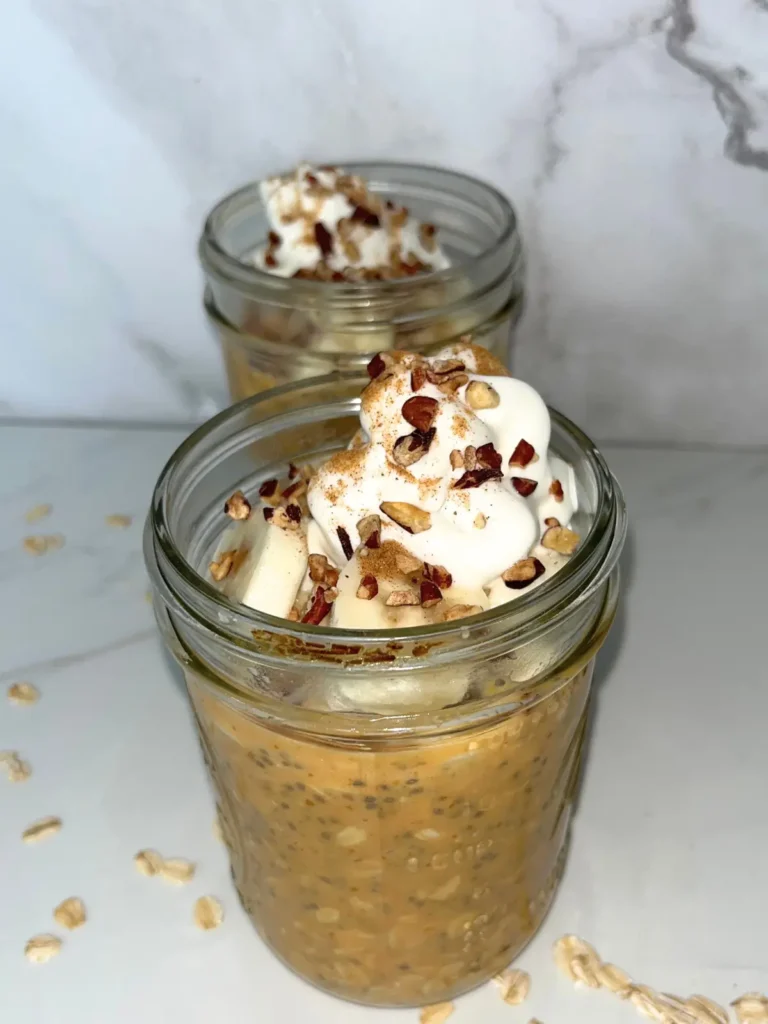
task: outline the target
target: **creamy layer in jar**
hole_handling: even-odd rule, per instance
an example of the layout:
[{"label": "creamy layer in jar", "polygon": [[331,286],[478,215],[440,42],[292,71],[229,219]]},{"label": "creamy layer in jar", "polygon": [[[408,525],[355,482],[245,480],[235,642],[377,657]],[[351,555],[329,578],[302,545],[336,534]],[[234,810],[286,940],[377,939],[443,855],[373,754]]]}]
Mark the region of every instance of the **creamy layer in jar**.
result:
[{"label": "creamy layer in jar", "polygon": [[[579,537],[569,526],[579,503],[572,468],[549,450],[551,423],[546,404],[532,387],[511,377],[496,359],[477,346],[459,343],[431,359],[407,352],[382,352],[369,363],[370,380],[361,398],[360,429],[348,448],[317,466],[290,467],[284,477],[263,481],[256,501],[237,491],[225,505],[231,523],[224,531],[208,571],[227,596],[252,608],[300,623],[361,630],[424,626],[469,617],[513,599],[558,572],[578,546]],[[395,713],[458,704],[467,694],[468,679],[459,672],[428,680],[410,676],[374,688],[362,682],[339,682],[331,698],[332,708]]]}]

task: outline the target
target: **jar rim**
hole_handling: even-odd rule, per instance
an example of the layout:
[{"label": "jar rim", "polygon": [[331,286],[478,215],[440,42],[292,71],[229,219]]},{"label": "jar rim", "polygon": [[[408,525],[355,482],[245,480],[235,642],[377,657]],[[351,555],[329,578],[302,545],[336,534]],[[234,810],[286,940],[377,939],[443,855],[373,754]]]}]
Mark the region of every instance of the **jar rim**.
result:
[{"label": "jar rim", "polygon": [[[321,301],[332,306],[391,298],[406,291],[410,294],[439,285],[447,285],[460,280],[469,269],[490,267],[508,245],[518,237],[518,223],[514,207],[502,192],[488,182],[465,173],[433,165],[393,161],[341,161],[344,169],[365,176],[375,192],[376,176],[397,178],[398,172],[425,173],[437,180],[429,188],[439,188],[448,195],[455,194],[460,186],[476,190],[495,205],[494,214],[498,222],[498,233],[492,244],[479,253],[441,270],[416,274],[411,277],[367,282],[331,282],[297,278],[284,278],[247,263],[227,251],[220,241],[221,230],[225,219],[248,205],[261,204],[259,188],[262,179],[249,182],[224,196],[210,211],[204,222],[198,245],[198,255],[203,268],[213,276],[240,290],[268,295],[276,303],[289,294],[293,303],[304,301],[311,305]],[[282,170],[280,176],[292,173]]]},{"label": "jar rim", "polygon": [[[282,422],[313,406],[295,407],[261,420],[248,415],[248,425],[228,435],[225,428],[263,405],[304,389],[360,384],[366,379],[357,371],[347,371],[295,382],[250,397],[226,409],[197,428],[172,454],[159,476],[153,495],[145,532],[145,558],[148,570],[165,603],[222,640],[265,660],[263,636],[284,638],[309,648],[309,653],[352,646],[369,651],[400,644],[412,647],[436,642],[446,658],[459,649],[465,651],[493,631],[509,643],[531,640],[593,595],[615,568],[627,531],[626,511],[621,489],[596,446],[573,422],[553,408],[549,411],[554,424],[579,445],[594,477],[597,498],[589,531],[567,564],[538,587],[512,600],[465,619],[431,625],[362,631],[297,623],[231,601],[190,563],[174,539],[168,498],[176,475],[186,469],[214,433],[224,433],[216,450],[220,456],[271,432]],[[350,414],[359,408],[359,385],[356,397],[332,407]],[[369,672],[377,666],[366,664],[362,670]]]}]

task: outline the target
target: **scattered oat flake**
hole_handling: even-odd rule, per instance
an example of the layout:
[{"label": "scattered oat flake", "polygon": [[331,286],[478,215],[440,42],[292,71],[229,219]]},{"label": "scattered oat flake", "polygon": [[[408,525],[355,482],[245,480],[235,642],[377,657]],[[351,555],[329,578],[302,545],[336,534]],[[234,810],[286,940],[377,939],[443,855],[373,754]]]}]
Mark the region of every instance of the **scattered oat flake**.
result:
[{"label": "scattered oat flake", "polygon": [[601,963],[595,971],[595,975],[601,986],[607,989],[618,996],[623,999],[627,999],[631,993],[633,985],[632,980],[628,974],[616,965],[609,963]]},{"label": "scattered oat flake", "polygon": [[754,991],[743,995],[731,1003],[740,1024],[768,1024],[768,996]]},{"label": "scattered oat flake", "polygon": [[219,927],[223,921],[224,917],[224,913],[223,908],[219,900],[212,896],[202,896],[195,902],[194,909],[194,920],[196,925],[203,930],[212,930]]},{"label": "scattered oat flake", "polygon": [[71,897],[62,901],[54,910],[53,914],[54,918],[58,924],[70,930],[76,929],[84,924],[87,920],[85,907],[82,900],[78,897]]},{"label": "scattered oat flake", "polygon": [[442,1024],[454,1013],[454,1004],[451,1002],[443,1002],[423,1007],[420,1013],[420,1024]]},{"label": "scattered oat flake", "polygon": [[52,534],[50,535],[31,535],[24,538],[22,542],[22,546],[27,553],[37,556],[45,554],[49,551],[61,548],[64,544],[64,537],[60,534]]},{"label": "scattered oat flake", "polygon": [[510,1005],[519,1005],[526,999],[530,991],[531,979],[529,974],[524,971],[510,968],[495,976],[493,980],[499,989],[504,1002]]},{"label": "scattered oat flake", "polygon": [[178,858],[162,859],[159,871],[160,876],[165,880],[174,884],[182,885],[188,883],[193,879],[196,869],[194,864],[184,859]]},{"label": "scattered oat flake", "polygon": [[17,752],[13,751],[2,751],[0,754],[0,762],[5,768],[8,779],[12,782],[18,782],[25,781],[33,772],[29,763],[20,758]]},{"label": "scattered oat flake", "polygon": [[36,703],[40,696],[38,689],[32,684],[28,682],[19,682],[11,685],[8,689],[8,697],[11,702],[18,705],[28,705]]},{"label": "scattered oat flake", "polygon": [[553,946],[553,955],[557,966],[571,981],[584,983],[591,987],[601,987],[596,973],[602,963],[595,949],[588,943],[574,935],[565,935],[556,941]]},{"label": "scattered oat flake", "polygon": [[163,864],[163,859],[157,851],[150,849],[145,849],[138,852],[134,857],[134,863],[139,873],[148,877],[158,874]]},{"label": "scattered oat flake", "polygon": [[26,522],[31,524],[49,516],[53,510],[53,506],[48,503],[42,503],[30,508],[25,514],[25,518]]},{"label": "scattered oat flake", "polygon": [[43,963],[55,956],[60,952],[62,944],[61,940],[56,936],[48,934],[42,934],[29,939],[25,946],[24,952],[27,959],[34,963]]},{"label": "scattered oat flake", "polygon": [[25,843],[34,843],[57,833],[62,829],[62,822],[60,818],[55,816],[47,816],[34,822],[25,829],[22,833],[22,838]]},{"label": "scattered oat flake", "polygon": [[132,517],[124,514],[110,514],[105,517],[106,525],[111,527],[124,529],[129,527],[132,522]]},{"label": "scattered oat flake", "polygon": [[723,1007],[707,997],[696,993],[687,1000],[687,1007],[694,1011],[703,1024],[729,1024],[729,1018],[727,1010]]}]

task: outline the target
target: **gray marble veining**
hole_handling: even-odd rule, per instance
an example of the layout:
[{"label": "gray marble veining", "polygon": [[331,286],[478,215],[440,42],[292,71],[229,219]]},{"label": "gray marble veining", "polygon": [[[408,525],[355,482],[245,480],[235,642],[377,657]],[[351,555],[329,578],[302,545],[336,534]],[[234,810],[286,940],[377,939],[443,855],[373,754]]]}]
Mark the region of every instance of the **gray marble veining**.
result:
[{"label": "gray marble veining", "polygon": [[358,4],[352,0],[182,2],[174,0],[153,7],[86,0],[19,0],[1,35],[0,130],[12,143],[0,169],[9,240],[1,256],[0,313],[5,360],[0,382],[0,410],[4,415],[189,420],[207,415],[227,399],[218,354],[203,324],[195,243],[203,213],[220,195],[241,182],[304,158],[387,157],[445,163],[491,179],[514,198],[530,253],[530,298],[516,348],[515,369],[599,438],[751,444],[768,442],[765,402],[768,349],[763,337],[768,305],[763,281],[768,257],[768,8],[763,0],[513,0],[489,0],[480,8],[466,0]]}]

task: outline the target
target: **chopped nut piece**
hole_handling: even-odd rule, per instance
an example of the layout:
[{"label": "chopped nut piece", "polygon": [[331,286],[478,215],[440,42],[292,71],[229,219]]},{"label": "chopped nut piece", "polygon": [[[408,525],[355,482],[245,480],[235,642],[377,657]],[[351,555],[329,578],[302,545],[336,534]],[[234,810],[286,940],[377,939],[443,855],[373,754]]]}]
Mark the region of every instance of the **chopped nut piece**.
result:
[{"label": "chopped nut piece", "polygon": [[407,467],[417,462],[427,453],[436,434],[436,429],[432,427],[425,431],[415,430],[409,435],[405,435],[398,438],[393,447],[393,459],[400,466]]},{"label": "chopped nut piece", "polygon": [[70,897],[61,902],[54,910],[53,914],[54,918],[58,924],[72,931],[85,923],[87,917],[85,907],[82,900],[78,897]]},{"label": "chopped nut piece", "polygon": [[283,490],[281,496],[281,501],[286,501],[289,499],[297,499],[302,497],[307,491],[307,484],[303,479],[295,480],[295,481]]},{"label": "chopped nut piece", "polygon": [[369,549],[376,549],[380,548],[381,519],[379,515],[373,514],[362,518],[357,524],[357,529],[362,543]]},{"label": "chopped nut piece", "polygon": [[308,560],[309,575],[311,580],[316,583],[321,583],[328,587],[335,587],[338,582],[339,576],[339,571],[333,567],[325,555],[319,554],[310,554]]},{"label": "chopped nut piece", "polygon": [[146,849],[138,852],[134,857],[134,863],[139,873],[145,876],[150,877],[154,876],[159,873],[163,864],[163,859],[158,852],[150,849]]},{"label": "chopped nut piece", "polygon": [[426,252],[431,253],[435,251],[437,247],[436,232],[436,226],[430,223],[421,223],[418,232],[420,243]]},{"label": "chopped nut piece", "polygon": [[454,1013],[454,1004],[451,1002],[444,1002],[423,1007],[420,1012],[419,1024],[443,1024]]},{"label": "chopped nut piece", "polygon": [[532,479],[516,476],[511,476],[511,482],[513,487],[517,493],[524,497],[528,497],[535,491],[538,482]]},{"label": "chopped nut piece", "polygon": [[380,376],[387,368],[387,364],[384,359],[383,355],[380,353],[375,355],[374,355],[367,365],[367,371],[371,380],[374,380]]},{"label": "chopped nut piece", "polygon": [[308,609],[300,621],[304,624],[319,625],[331,610],[331,604],[326,598],[326,593],[323,587],[318,586],[313,593],[309,609]]},{"label": "chopped nut piece", "polygon": [[44,963],[59,953],[61,949],[62,941],[58,937],[48,934],[34,936],[26,943],[24,952],[27,959],[34,963]]},{"label": "chopped nut piece", "polygon": [[300,523],[302,514],[299,506],[294,504],[288,504],[287,506],[275,508],[272,515],[269,518],[269,524],[290,531],[298,531],[300,528]]},{"label": "chopped nut piece", "polygon": [[443,376],[437,385],[440,391],[450,396],[455,395],[459,389],[469,382],[469,378],[467,374],[462,372],[457,372]]},{"label": "chopped nut piece", "polygon": [[466,470],[460,478],[454,482],[453,487],[456,489],[469,489],[476,488],[489,481],[503,478],[503,472],[499,469],[485,468],[478,468]]},{"label": "chopped nut piece", "polygon": [[236,521],[247,520],[251,513],[251,505],[241,490],[236,490],[225,503],[224,508],[224,512],[231,518]]},{"label": "chopped nut piece", "polygon": [[421,574],[424,569],[424,563],[414,555],[405,549],[396,550],[395,559],[396,567],[402,574],[406,575]]},{"label": "chopped nut piece", "polygon": [[35,535],[25,537],[22,542],[22,546],[27,553],[37,556],[45,554],[49,551],[58,549],[62,547],[64,543],[64,537],[60,534],[55,534],[51,535]]},{"label": "chopped nut piece", "polygon": [[548,517],[543,521],[547,527],[559,527],[561,524],[557,518],[553,517]]},{"label": "chopped nut piece", "polygon": [[451,573],[443,566],[431,564],[424,562],[424,571],[427,578],[442,590],[450,588],[453,582]]},{"label": "chopped nut piece", "polygon": [[547,529],[544,534],[541,541],[543,547],[565,555],[569,555],[573,553],[578,545],[581,537],[576,533],[568,528],[560,526],[552,526]]},{"label": "chopped nut piece", "polygon": [[459,449],[455,449],[450,452],[450,464],[453,469],[461,469],[465,468],[464,455]]},{"label": "chopped nut piece", "polygon": [[495,976],[493,980],[500,990],[504,1002],[510,1005],[518,1005],[525,1001],[530,991],[531,979],[527,972],[516,969],[508,969]]},{"label": "chopped nut piece", "polygon": [[501,577],[506,586],[511,589],[522,589],[528,586],[545,572],[545,568],[541,561],[533,556],[520,560],[502,573]]},{"label": "chopped nut piece", "polygon": [[223,908],[219,900],[212,896],[201,896],[195,903],[194,908],[194,920],[196,925],[203,930],[212,930],[217,928],[222,924],[224,917],[224,913]]},{"label": "chopped nut piece", "polygon": [[440,405],[437,400],[427,396],[416,395],[406,400],[401,410],[401,414],[406,421],[417,430],[424,433],[431,428]]},{"label": "chopped nut piece", "polygon": [[343,526],[338,526],[336,530],[343,553],[348,561],[353,557],[354,551],[348,531]]},{"label": "chopped nut piece", "polygon": [[452,606],[443,613],[443,621],[447,622],[457,620],[481,613],[485,610],[479,605],[456,604]]},{"label": "chopped nut piece", "polygon": [[259,488],[259,494],[263,499],[267,499],[271,497],[276,493],[278,485],[278,480],[274,478],[263,482]]},{"label": "chopped nut piece", "polygon": [[211,561],[209,564],[209,570],[211,575],[216,582],[221,582],[227,577],[232,569],[237,552],[234,548],[223,553],[218,560]]},{"label": "chopped nut piece", "polygon": [[524,467],[531,463],[535,455],[535,451],[532,445],[522,438],[515,448],[509,461],[509,467],[515,466]]},{"label": "chopped nut piece", "polygon": [[27,843],[34,843],[59,832],[62,826],[62,822],[60,818],[55,816],[48,816],[35,821],[22,832],[22,840]]},{"label": "chopped nut piece", "polygon": [[178,858],[162,859],[158,874],[166,881],[179,885],[185,884],[191,881],[194,877],[196,868],[194,864],[184,859]]},{"label": "chopped nut piece", "polygon": [[356,593],[357,598],[364,600],[371,600],[377,596],[378,592],[378,583],[375,576],[371,574],[366,574],[362,578]]},{"label": "chopped nut piece", "polygon": [[333,238],[330,232],[321,221],[317,221],[314,226],[314,234],[315,240],[324,258],[330,255],[333,249]]},{"label": "chopped nut piece", "polygon": [[37,688],[32,684],[28,682],[19,682],[11,685],[8,689],[8,697],[11,702],[18,705],[30,705],[35,703],[39,700],[40,694]]},{"label": "chopped nut piece", "polygon": [[479,512],[476,516],[474,520],[474,524],[475,528],[481,529],[485,528],[487,522],[487,518],[483,513]]},{"label": "chopped nut piece", "polygon": [[465,470],[473,470],[477,467],[476,449],[474,446],[470,445],[464,449],[463,458]]},{"label": "chopped nut piece", "polygon": [[427,368],[423,365],[416,365],[411,372],[411,387],[414,392],[419,391],[427,381]]},{"label": "chopped nut piece", "polygon": [[132,517],[124,514],[110,514],[105,517],[106,525],[111,527],[125,529],[131,525],[132,521]]},{"label": "chopped nut piece", "polygon": [[390,607],[409,606],[416,606],[420,604],[419,596],[412,591],[402,590],[392,591],[387,598],[385,604]]},{"label": "chopped nut piece", "polygon": [[299,608],[294,604],[288,613],[286,617],[288,621],[296,622],[300,621],[301,617],[301,613]]},{"label": "chopped nut piece", "polygon": [[554,498],[557,503],[564,501],[564,494],[561,482],[555,478],[550,485],[549,492]]},{"label": "chopped nut piece", "polygon": [[448,359],[436,360],[429,370],[430,375],[439,378],[444,375],[460,371],[464,371],[466,368],[465,364],[462,360],[454,358],[446,358]]},{"label": "chopped nut piece", "polygon": [[475,454],[477,465],[481,468],[488,468],[496,470],[501,470],[502,459],[501,455],[495,448],[492,442],[488,442],[476,448]]},{"label": "chopped nut piece", "polygon": [[422,607],[427,608],[431,608],[437,605],[443,598],[442,592],[436,584],[430,580],[423,580],[420,585],[420,602]]},{"label": "chopped nut piece", "polygon": [[491,386],[485,382],[474,380],[468,384],[465,394],[465,399],[470,408],[475,409],[485,409],[498,407],[500,403],[500,398],[498,392]]},{"label": "chopped nut piece", "polygon": [[380,511],[404,530],[412,534],[421,533],[431,528],[431,517],[429,512],[425,511],[414,505],[404,502],[381,502]]},{"label": "chopped nut piece", "polygon": [[0,754],[0,764],[4,766],[9,781],[14,782],[20,782],[24,781],[30,777],[32,771],[29,763],[20,758],[17,752],[13,751],[2,751]]},{"label": "chopped nut piece", "polygon": [[35,505],[25,513],[25,518],[26,522],[31,524],[49,516],[53,510],[53,506],[48,503]]}]

